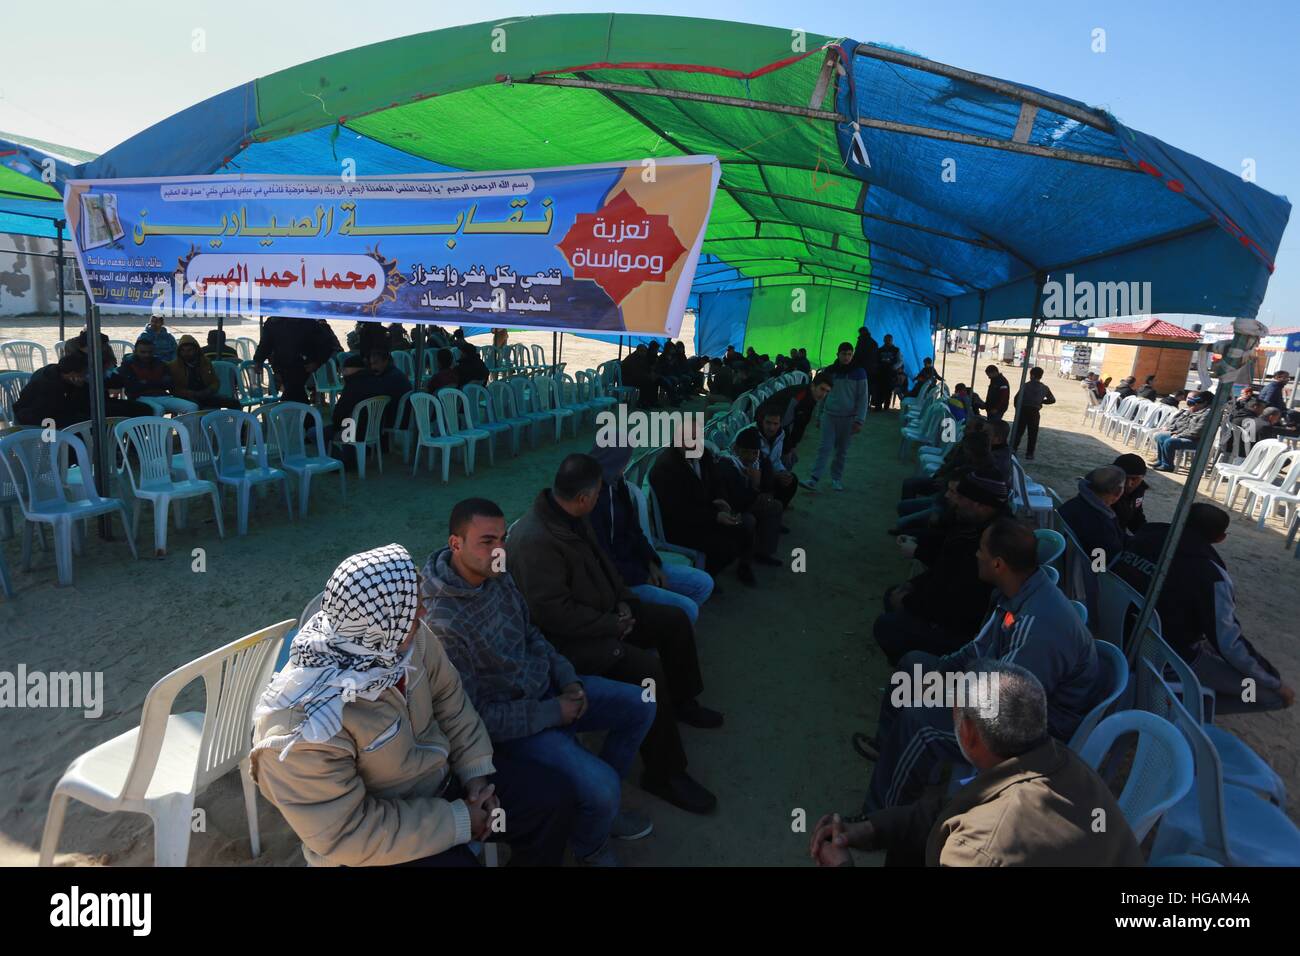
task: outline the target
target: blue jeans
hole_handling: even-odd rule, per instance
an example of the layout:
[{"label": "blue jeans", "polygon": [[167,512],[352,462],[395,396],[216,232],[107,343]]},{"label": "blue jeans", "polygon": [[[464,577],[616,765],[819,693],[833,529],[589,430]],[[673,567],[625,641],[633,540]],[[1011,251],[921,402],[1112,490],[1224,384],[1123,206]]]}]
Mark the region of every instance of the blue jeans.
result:
[{"label": "blue jeans", "polygon": [[1166,433],[1156,435],[1157,459],[1158,457],[1157,467],[1164,468],[1173,468],[1175,455],[1177,451],[1196,448],[1197,443],[1191,439],[1179,437]]},{"label": "blue jeans", "polygon": [[714,586],[713,577],[706,572],[689,565],[665,563],[662,568],[666,583],[661,587],[645,584],[630,587],[631,592],[642,600],[651,603],[680,608],[694,625],[698,618],[700,607],[711,596]]},{"label": "blue jeans", "polygon": [[[579,677],[588,699],[588,711],[577,721],[567,726],[548,729],[531,736],[495,744],[495,751],[509,757],[521,757],[554,769],[567,779],[577,793],[577,811],[570,840],[574,855],[581,860],[597,852],[607,841],[612,823],[620,808],[622,778],[630,768],[638,750],[655,717],[656,704],[642,700],[642,687],[585,674]],[[587,750],[576,738],[576,732],[608,731],[599,758]]]},{"label": "blue jeans", "polygon": [[852,427],[856,421],[853,416],[838,416],[826,414],[822,422],[822,430],[816,460],[810,477],[815,483],[825,473],[828,461],[830,465],[830,473],[833,480],[838,480],[842,478],[849,443],[852,437]]},{"label": "blue jeans", "polygon": [[162,416],[167,412],[181,414],[196,411],[200,407],[195,403],[175,396],[166,395],[162,396],[140,396],[137,400],[155,409],[158,416]]}]

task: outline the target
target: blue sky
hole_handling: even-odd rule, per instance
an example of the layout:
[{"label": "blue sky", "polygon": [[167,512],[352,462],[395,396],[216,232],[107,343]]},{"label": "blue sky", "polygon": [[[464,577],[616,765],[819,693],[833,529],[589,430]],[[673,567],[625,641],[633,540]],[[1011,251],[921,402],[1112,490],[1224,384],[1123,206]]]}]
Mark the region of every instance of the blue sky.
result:
[{"label": "blue sky", "polygon": [[[64,0],[54,18],[44,4],[9,4],[0,45],[0,128],[98,152],[206,96],[293,64],[370,42],[461,23],[530,14],[605,11],[673,14],[752,22],[899,45],[931,58],[1063,94],[1109,109],[1122,121],[1235,172],[1253,158],[1259,185],[1295,200],[1300,196],[1300,4],[1292,0],[1262,0],[1240,5],[1205,0],[1102,2],[1013,2],[1009,0],[887,0],[883,2],[731,0],[558,3],[535,0],[479,0],[470,7],[432,4],[425,0],[315,0],[309,3],[238,0],[155,3]],[[1292,218],[1260,316],[1270,326],[1300,325],[1300,226]],[[1105,29],[1106,53],[1092,52],[1092,32]],[[206,52],[192,50],[195,29],[205,30]]]}]

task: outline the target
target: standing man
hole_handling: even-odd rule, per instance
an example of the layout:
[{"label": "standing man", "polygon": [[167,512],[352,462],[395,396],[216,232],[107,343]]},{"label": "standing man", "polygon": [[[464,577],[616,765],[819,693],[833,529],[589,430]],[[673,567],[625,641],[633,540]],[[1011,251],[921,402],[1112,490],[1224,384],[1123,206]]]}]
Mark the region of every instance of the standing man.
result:
[{"label": "standing man", "polygon": [[1284,396],[1284,391],[1290,379],[1290,374],[1283,370],[1276,371],[1271,380],[1264,385],[1259,397],[1266,407],[1275,407],[1279,409],[1287,408]]},{"label": "standing man", "polygon": [[268,362],[279,380],[282,401],[307,403],[306,383],[315,372],[333,353],[334,341],[325,335],[316,321],[302,318],[275,316],[266,320],[254,358],[254,362]]},{"label": "standing man", "polygon": [[1010,389],[1009,382],[994,363],[986,367],[985,372],[989,380],[989,384],[985,399],[981,400],[977,394],[972,396],[974,408],[985,411],[990,421],[1001,421],[1009,405],[1010,395]]},{"label": "standing man", "polygon": [[1028,442],[1026,460],[1034,461],[1040,423],[1040,413],[1043,405],[1055,404],[1056,400],[1049,386],[1043,382],[1044,370],[1040,367],[1033,367],[1029,373],[1029,380],[1016,398],[1016,415],[1011,446],[1018,454],[1021,438],[1028,434]]},{"label": "standing man", "polygon": [[871,383],[871,408],[878,410],[882,410],[889,405],[897,370],[902,366],[901,352],[893,342],[892,335],[886,334],[878,352],[878,367],[877,372]]},{"label": "standing man", "polygon": [[837,362],[823,371],[831,376],[832,388],[825,401],[822,424],[822,433],[816,461],[809,478],[799,483],[811,492],[816,492],[818,483],[829,462],[833,489],[837,491],[843,490],[842,476],[850,438],[861,430],[867,413],[867,376],[864,369],[853,364],[854,347],[849,342],[842,342],[837,351]]}]

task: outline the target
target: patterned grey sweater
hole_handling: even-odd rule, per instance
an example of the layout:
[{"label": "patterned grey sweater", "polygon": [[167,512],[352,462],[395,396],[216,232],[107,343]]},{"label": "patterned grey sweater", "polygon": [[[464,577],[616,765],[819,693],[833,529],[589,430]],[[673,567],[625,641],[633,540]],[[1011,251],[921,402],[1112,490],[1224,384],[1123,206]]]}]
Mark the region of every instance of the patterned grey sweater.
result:
[{"label": "patterned grey sweater", "polygon": [[555,650],[529,618],[526,601],[508,572],[472,588],[452,568],[450,550],[445,548],[431,556],[422,571],[421,599],[429,628],[442,641],[447,655],[461,676],[463,686],[494,741],[502,742],[529,736],[561,724],[561,710],[557,695],[563,687],[579,679],[571,663]]}]

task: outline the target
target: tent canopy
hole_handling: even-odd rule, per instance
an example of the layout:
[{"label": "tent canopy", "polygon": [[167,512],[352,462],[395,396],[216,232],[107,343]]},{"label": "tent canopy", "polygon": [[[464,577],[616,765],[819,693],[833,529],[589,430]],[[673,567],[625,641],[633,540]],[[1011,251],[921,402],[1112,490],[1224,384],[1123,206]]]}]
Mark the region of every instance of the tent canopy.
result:
[{"label": "tent canopy", "polygon": [[866,321],[878,337],[890,330],[914,366],[929,350],[930,329],[1033,315],[1038,282],[1070,272],[1076,282],[1151,282],[1148,310],[1252,317],[1259,308],[1290,208],[1286,200],[1136,130],[1081,102],[939,64],[893,48],[754,25],[658,16],[583,14],[522,18],[463,26],[391,40],[317,59],[216,95],[147,129],[77,170],[78,178],[247,173],[338,174],[349,159],[357,176],[433,171],[503,169],[705,154],[721,159],[722,175],[694,288],[699,350],[752,345],[761,352],[806,346],[814,361],[824,361]]},{"label": "tent canopy", "polygon": [[[78,165],[93,159],[94,154],[0,131],[0,233],[5,233],[52,238],[56,236],[56,222],[65,219],[60,187]],[[47,182],[43,175],[47,168],[54,169],[54,183]]]}]

